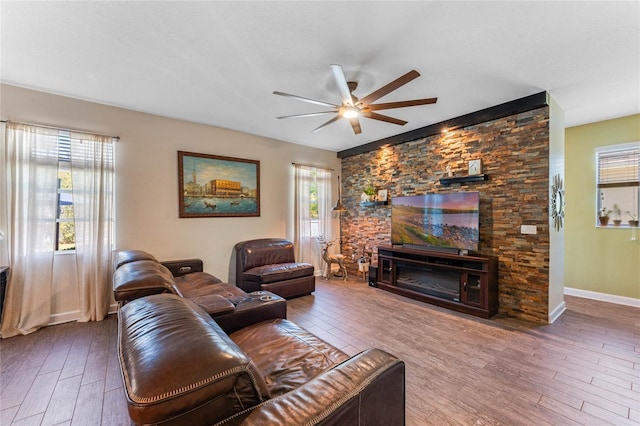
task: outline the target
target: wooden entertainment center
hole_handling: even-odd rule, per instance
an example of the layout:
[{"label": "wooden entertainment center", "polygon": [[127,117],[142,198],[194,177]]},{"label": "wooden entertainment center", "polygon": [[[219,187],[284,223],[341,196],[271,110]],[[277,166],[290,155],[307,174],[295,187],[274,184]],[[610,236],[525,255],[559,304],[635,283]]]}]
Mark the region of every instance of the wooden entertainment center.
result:
[{"label": "wooden entertainment center", "polygon": [[471,256],[453,254],[412,248],[381,246],[378,250],[377,286],[382,289],[418,300],[481,317],[488,318],[498,312],[498,265],[496,257],[475,255]]}]

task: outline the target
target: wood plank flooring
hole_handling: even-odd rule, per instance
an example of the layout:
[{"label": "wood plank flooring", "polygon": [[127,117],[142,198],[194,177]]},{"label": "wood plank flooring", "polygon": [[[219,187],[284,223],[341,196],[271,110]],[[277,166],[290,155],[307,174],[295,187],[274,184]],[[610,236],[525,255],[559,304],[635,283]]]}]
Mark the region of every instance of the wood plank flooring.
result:
[{"label": "wood plank flooring", "polygon": [[[503,317],[484,320],[425,304],[369,287],[362,281],[320,280],[313,295],[288,301],[288,318],[351,355],[370,347],[379,347],[406,361],[406,418],[409,425],[640,425],[640,309],[566,296],[567,310],[553,325],[538,325]],[[101,322],[64,324],[45,328],[27,336],[20,336],[0,341],[0,425],[130,425],[116,354],[116,317]]]}]

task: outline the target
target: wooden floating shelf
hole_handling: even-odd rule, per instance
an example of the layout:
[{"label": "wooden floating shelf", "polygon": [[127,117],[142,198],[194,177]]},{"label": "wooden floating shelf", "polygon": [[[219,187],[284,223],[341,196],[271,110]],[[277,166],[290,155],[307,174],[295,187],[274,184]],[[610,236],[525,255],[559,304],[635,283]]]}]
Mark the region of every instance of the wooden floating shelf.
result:
[{"label": "wooden floating shelf", "polygon": [[389,204],[388,201],[373,201],[371,202],[361,202],[360,205],[362,207],[371,207],[376,206],[387,205]]},{"label": "wooden floating shelf", "polygon": [[472,182],[483,181],[488,180],[488,175],[484,174],[479,175],[466,176],[456,177],[446,177],[439,180],[440,184],[445,185],[449,185],[457,183]]}]

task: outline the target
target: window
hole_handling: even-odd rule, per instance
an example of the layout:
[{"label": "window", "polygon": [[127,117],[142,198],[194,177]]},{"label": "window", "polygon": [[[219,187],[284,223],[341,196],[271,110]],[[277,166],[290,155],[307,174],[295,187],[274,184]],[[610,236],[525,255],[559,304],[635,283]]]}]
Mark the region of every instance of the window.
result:
[{"label": "window", "polygon": [[70,140],[68,132],[61,131],[58,138],[58,174],[57,197],[56,230],[55,251],[70,251],[75,249],[75,228],[72,186],[70,154]]},{"label": "window", "polygon": [[310,231],[312,236],[316,236],[320,234],[319,228],[318,203],[318,190],[317,173],[317,169],[311,169],[311,181],[309,184],[309,205]]},{"label": "window", "polygon": [[[74,193],[72,167],[72,159],[75,163],[74,169],[76,173],[85,169],[80,165],[85,164],[85,156],[95,155],[83,141],[71,136],[70,131],[60,130],[55,136],[51,136],[57,145],[57,176],[55,245],[55,252],[67,252],[76,250],[76,221],[85,219],[77,217],[74,206],[74,197],[82,196],[83,192],[77,188]],[[113,153],[109,150],[104,156],[105,164],[113,165]],[[72,145],[77,146],[72,158]],[[82,145],[85,149],[76,149]],[[51,152],[45,155],[51,156]],[[81,185],[87,183],[82,181]]]},{"label": "window", "polygon": [[70,169],[66,169],[60,168],[58,172],[57,210],[56,221],[56,250],[60,251],[75,250],[75,228],[73,202],[71,178],[71,173]]},{"label": "window", "polygon": [[294,179],[295,185],[294,203],[295,209],[294,246],[296,250],[296,260],[311,263],[320,269],[321,263],[319,239],[331,239],[331,170],[302,165],[294,164]]},{"label": "window", "polygon": [[598,201],[597,205],[598,213],[598,225],[603,226],[638,226],[638,219],[640,192],[640,143],[639,142],[603,147],[596,150]]}]

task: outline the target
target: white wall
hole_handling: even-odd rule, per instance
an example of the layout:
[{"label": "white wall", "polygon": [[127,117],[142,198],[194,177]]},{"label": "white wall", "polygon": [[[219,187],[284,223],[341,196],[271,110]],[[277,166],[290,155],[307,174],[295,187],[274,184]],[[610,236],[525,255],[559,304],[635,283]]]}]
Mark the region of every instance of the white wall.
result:
[{"label": "white wall", "polygon": [[[311,148],[225,129],[161,117],[6,85],[0,87],[0,115],[2,119],[81,130],[121,137],[116,146],[117,200],[117,249],[145,249],[161,260],[195,257],[203,259],[205,271],[212,273],[224,281],[233,281],[232,253],[234,244],[243,240],[264,237],[293,238],[293,203],[292,162],[311,164],[334,169],[334,201],[337,196],[337,174],[340,169],[340,163],[335,152]],[[260,161],[261,217],[241,218],[178,218],[178,150],[250,159]],[[58,256],[54,287],[54,315],[73,312],[78,306],[71,262]]]},{"label": "white wall", "polygon": [[552,185],[554,184],[554,177],[558,175],[561,179],[563,188],[565,187],[565,146],[564,139],[565,117],[564,111],[549,94],[548,99],[550,109],[549,132],[549,228],[550,235],[549,266],[548,318],[550,324],[566,310],[564,298],[565,260],[564,256],[565,238],[565,224],[563,219],[562,227],[558,230],[554,226],[554,222],[551,210]]}]

